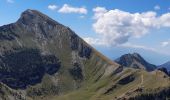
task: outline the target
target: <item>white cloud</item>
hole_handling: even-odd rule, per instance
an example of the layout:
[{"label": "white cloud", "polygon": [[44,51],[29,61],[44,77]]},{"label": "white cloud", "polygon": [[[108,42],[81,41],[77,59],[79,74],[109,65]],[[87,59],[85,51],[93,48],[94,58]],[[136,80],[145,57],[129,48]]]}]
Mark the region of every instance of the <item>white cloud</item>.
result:
[{"label": "white cloud", "polygon": [[161,46],[164,47],[166,47],[170,45],[170,38],[169,40],[161,42]]},{"label": "white cloud", "polygon": [[52,10],[56,10],[58,7],[55,5],[48,5],[48,9]]},{"label": "white cloud", "polygon": [[161,43],[161,46],[165,47],[170,44],[169,43],[168,41],[167,41],[165,41]]},{"label": "white cloud", "polygon": [[156,10],[160,10],[161,9],[159,5],[157,5],[153,8]]},{"label": "white cloud", "polygon": [[106,8],[102,7],[97,7],[92,10],[95,12],[94,19],[97,19],[103,16],[105,12],[106,13],[107,12]]},{"label": "white cloud", "polygon": [[161,16],[159,16],[161,17],[156,19],[160,22],[157,22],[160,24],[160,28],[161,26],[164,27],[170,27],[170,13],[166,13],[164,14]]},{"label": "white cloud", "polygon": [[132,37],[137,38],[139,38],[147,34],[153,29],[158,29],[164,27],[170,27],[170,13],[166,13],[161,15],[162,16],[157,16],[157,13],[152,11],[145,12],[141,13],[133,13],[127,12],[117,9],[111,10],[107,10],[103,7],[97,7],[93,9],[94,13],[94,15],[93,17],[95,21],[93,24],[93,28],[96,33],[97,33],[99,38],[96,40],[102,40],[103,42],[104,43],[108,45],[117,45],[125,43]]},{"label": "white cloud", "polygon": [[63,13],[76,13],[83,14],[87,14],[87,9],[84,7],[74,7],[67,4],[64,4],[63,7],[58,10],[58,12]]},{"label": "white cloud", "polygon": [[88,38],[83,38],[86,42],[92,45],[108,45],[102,40],[100,40],[96,38],[95,40],[95,38],[87,37]]},{"label": "white cloud", "polygon": [[[126,43],[117,45],[117,47],[129,48],[136,49],[144,50],[153,52],[166,55],[170,55],[169,50],[165,50],[153,48],[148,46],[143,45],[133,44],[128,42]],[[92,45],[95,45],[97,46],[100,45],[98,46],[103,45],[107,47],[108,47],[110,46],[106,44],[108,43],[106,43],[102,40],[93,38],[88,37],[90,38],[83,38],[86,42]],[[170,43],[169,41],[168,46]]]},{"label": "white cloud", "polygon": [[14,1],[12,0],[5,0],[9,3],[14,3]]}]

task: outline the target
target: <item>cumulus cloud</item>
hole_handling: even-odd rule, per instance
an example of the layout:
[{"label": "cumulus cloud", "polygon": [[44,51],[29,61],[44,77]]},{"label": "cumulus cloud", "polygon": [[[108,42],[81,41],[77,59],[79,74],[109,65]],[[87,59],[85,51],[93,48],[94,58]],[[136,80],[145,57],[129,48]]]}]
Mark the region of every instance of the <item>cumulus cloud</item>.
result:
[{"label": "cumulus cloud", "polygon": [[93,9],[93,12],[95,12],[95,14],[93,18],[96,19],[97,19],[103,16],[105,12],[106,13],[107,12],[106,8],[102,7],[97,7]]},{"label": "cumulus cloud", "polygon": [[87,9],[84,7],[74,7],[67,4],[64,4],[63,7],[61,7],[58,11],[58,12],[63,13],[74,13],[83,14],[87,14]]},{"label": "cumulus cloud", "polygon": [[153,29],[158,29],[164,27],[170,27],[170,13],[166,13],[161,15],[162,16],[158,16],[156,12],[151,11],[140,13],[132,13],[124,11],[118,9],[110,10],[105,9],[107,8],[101,7],[97,7],[93,9],[94,13],[94,15],[93,17],[95,21],[93,24],[93,27],[94,31],[98,34],[98,37],[102,37],[94,40],[99,40],[103,41],[102,44],[109,45],[117,45],[125,43],[132,37],[137,38],[139,38],[147,34]]},{"label": "cumulus cloud", "polygon": [[56,10],[58,7],[55,5],[48,5],[48,9],[52,10]]},{"label": "cumulus cloud", "polygon": [[156,10],[160,10],[160,6],[158,5],[157,5],[153,8]]},{"label": "cumulus cloud", "polygon": [[164,14],[158,18],[157,19],[157,20],[160,25],[159,27],[170,27],[170,13],[166,13]]}]

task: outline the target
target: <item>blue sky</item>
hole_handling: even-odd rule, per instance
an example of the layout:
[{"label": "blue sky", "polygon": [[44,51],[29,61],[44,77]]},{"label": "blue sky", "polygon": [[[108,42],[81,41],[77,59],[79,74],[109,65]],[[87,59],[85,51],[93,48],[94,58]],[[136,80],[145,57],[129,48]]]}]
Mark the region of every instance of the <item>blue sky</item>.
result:
[{"label": "blue sky", "polygon": [[40,11],[46,14],[54,19],[59,22],[69,27],[74,30],[77,34],[91,44],[98,50],[100,51],[108,57],[112,59],[116,59],[118,57],[123,54],[128,53],[138,52],[146,59],[150,62],[158,65],[170,60],[170,12],[170,1],[166,0],[105,0],[42,0],[0,0],[0,26],[14,22],[20,17],[20,13],[27,9],[35,9]]}]

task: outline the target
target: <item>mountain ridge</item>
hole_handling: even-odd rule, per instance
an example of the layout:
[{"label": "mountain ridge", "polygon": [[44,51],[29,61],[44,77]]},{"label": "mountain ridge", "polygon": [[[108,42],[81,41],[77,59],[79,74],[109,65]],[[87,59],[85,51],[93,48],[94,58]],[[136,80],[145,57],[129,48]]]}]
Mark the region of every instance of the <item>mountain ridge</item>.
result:
[{"label": "mountain ridge", "polygon": [[158,66],[159,67],[163,67],[168,68],[166,69],[170,71],[170,61],[169,61],[163,64]]},{"label": "mountain ridge", "polygon": [[[97,99],[106,100],[120,100],[124,98],[128,98],[135,97],[141,95],[145,93],[149,93],[153,94],[155,90],[159,92],[165,88],[169,87],[170,80],[163,72],[158,70],[150,72],[148,72],[143,69],[138,69],[123,67],[116,62],[112,61],[96,50],[82,39],[73,31],[69,28],[57,22],[38,11],[29,9],[29,10],[24,11],[18,21],[14,23],[0,27],[0,85],[0,99],[5,100],[49,100],[49,98],[52,100],[99,100]],[[170,97],[167,93],[164,97]],[[138,88],[142,90],[138,92]]]}]

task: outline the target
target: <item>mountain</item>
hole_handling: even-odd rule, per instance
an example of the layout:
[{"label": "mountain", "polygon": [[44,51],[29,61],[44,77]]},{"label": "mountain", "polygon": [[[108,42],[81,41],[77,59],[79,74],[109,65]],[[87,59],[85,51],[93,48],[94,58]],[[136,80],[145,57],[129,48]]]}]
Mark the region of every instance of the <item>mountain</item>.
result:
[{"label": "mountain", "polygon": [[137,100],[141,99],[147,95],[146,99],[159,99],[164,100],[164,98],[170,97],[169,92],[170,82],[169,77],[165,77],[166,75],[161,71],[157,70],[150,72],[148,72],[142,69],[138,69],[123,67],[117,63],[110,60],[96,50],[79,37],[76,33],[69,28],[61,24],[38,11],[28,9],[22,13],[20,18],[14,23],[6,25],[0,27],[0,100],[100,100],[124,100],[124,98],[133,99],[138,98]]},{"label": "mountain", "polygon": [[0,27],[0,80],[3,86],[10,89],[1,89],[3,92],[1,98],[4,100],[14,98],[17,100],[27,98],[39,98],[43,96],[45,97],[62,94],[78,89],[84,85],[86,81],[92,78],[94,80],[98,80],[102,77],[108,76],[119,68],[119,65],[111,61],[98,52],[85,42],[69,28],[57,22],[45,15],[38,11],[28,9],[22,13],[20,18],[14,23]]},{"label": "mountain", "polygon": [[170,61],[169,61],[163,64],[158,66],[159,67],[163,67],[168,68],[166,69],[170,71]]},{"label": "mountain", "polygon": [[163,72],[167,75],[170,76],[170,73],[166,68],[162,67],[157,69]]},{"label": "mountain", "polygon": [[137,53],[132,53],[134,54],[127,54],[123,55],[119,58],[115,60],[117,63],[123,66],[128,67],[137,68],[142,69],[146,69],[148,71],[152,71],[156,69],[156,66],[152,64],[149,63],[145,60]]}]

